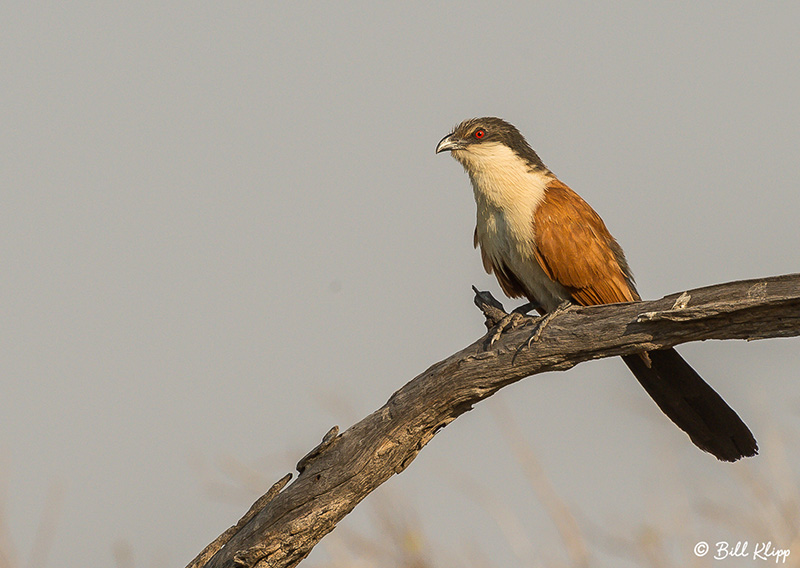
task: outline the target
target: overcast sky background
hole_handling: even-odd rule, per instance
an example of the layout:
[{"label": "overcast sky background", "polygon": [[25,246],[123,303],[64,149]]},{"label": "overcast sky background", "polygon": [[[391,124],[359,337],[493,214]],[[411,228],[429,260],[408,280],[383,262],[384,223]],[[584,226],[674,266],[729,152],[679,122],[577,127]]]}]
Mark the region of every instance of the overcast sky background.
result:
[{"label": "overcast sky background", "polygon": [[[182,566],[244,512],[257,495],[236,487],[242,475],[228,471],[238,462],[266,487],[290,470],[334,423],[344,428],[381,406],[396,389],[432,364],[483,335],[482,317],[472,304],[471,284],[503,296],[472,247],[475,208],[467,177],[454,159],[433,153],[436,143],[462,118],[496,114],[516,124],[549,167],[594,206],[625,249],[643,296],[652,298],[702,285],[799,271],[800,5],[793,2],[656,3],[482,3],[461,1],[436,3],[55,3],[11,2],[2,5],[0,180],[0,306],[0,500],[6,552],[24,567],[45,552],[34,543],[41,520],[55,517],[48,566],[114,565],[114,544],[130,548],[138,566]],[[799,339],[689,344],[680,350],[747,422],[760,442],[761,457],[726,465],[699,451],[663,417],[619,360],[594,361],[564,373],[541,375],[505,389],[442,431],[407,470],[378,491],[413,510],[444,565],[466,565],[476,550],[504,566],[566,560],[558,537],[512,455],[491,410],[513,414],[555,486],[590,535],[600,528],[627,539],[649,525],[688,563],[696,540],[776,540],[777,535],[705,528],[700,506],[743,507],[741,476],[770,476],[787,451],[789,478],[797,488],[800,421]],[[514,515],[523,540],[511,547],[484,500]],[[600,541],[589,539],[598,566],[627,566]],[[344,530],[369,530],[368,500],[343,522]]]}]

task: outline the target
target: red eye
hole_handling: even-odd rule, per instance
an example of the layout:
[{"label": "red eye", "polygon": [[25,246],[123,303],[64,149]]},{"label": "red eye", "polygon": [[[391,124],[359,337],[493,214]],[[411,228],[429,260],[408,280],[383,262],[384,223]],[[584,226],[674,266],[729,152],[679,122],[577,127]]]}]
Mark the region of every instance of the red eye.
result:
[{"label": "red eye", "polygon": [[485,130],[481,129],[479,129],[474,132],[474,137],[477,139],[482,139],[485,135],[486,134]]}]

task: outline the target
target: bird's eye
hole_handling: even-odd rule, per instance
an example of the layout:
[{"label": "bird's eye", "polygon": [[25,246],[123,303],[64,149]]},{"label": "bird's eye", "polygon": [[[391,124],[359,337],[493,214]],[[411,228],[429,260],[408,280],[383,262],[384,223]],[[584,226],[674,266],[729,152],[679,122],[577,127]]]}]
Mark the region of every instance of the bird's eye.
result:
[{"label": "bird's eye", "polygon": [[474,132],[473,136],[477,139],[483,139],[486,134],[485,130],[481,129],[479,129]]}]

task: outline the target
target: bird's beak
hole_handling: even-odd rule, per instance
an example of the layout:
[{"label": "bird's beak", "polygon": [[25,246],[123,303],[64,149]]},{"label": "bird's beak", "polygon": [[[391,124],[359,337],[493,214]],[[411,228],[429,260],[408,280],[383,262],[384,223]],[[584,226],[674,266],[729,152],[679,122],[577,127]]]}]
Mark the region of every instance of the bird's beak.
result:
[{"label": "bird's beak", "polygon": [[463,149],[462,141],[453,134],[451,134],[444,137],[439,143],[436,148],[436,154],[446,151],[458,150]]}]

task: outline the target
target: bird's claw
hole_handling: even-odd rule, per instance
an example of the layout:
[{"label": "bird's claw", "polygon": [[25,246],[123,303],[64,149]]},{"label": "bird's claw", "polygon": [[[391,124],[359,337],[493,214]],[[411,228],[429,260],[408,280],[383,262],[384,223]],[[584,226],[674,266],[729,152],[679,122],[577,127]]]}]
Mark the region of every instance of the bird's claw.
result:
[{"label": "bird's claw", "polygon": [[494,332],[489,342],[490,347],[501,337],[503,333],[518,326],[520,322],[524,320],[525,316],[515,311],[505,315],[494,328]]},{"label": "bird's claw", "polygon": [[527,342],[528,349],[530,349],[532,343],[539,341],[544,330],[555,317],[567,311],[572,305],[570,301],[564,301],[554,310],[540,317],[535,324],[534,330]]}]

